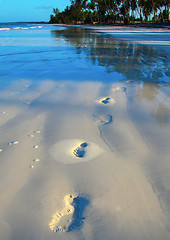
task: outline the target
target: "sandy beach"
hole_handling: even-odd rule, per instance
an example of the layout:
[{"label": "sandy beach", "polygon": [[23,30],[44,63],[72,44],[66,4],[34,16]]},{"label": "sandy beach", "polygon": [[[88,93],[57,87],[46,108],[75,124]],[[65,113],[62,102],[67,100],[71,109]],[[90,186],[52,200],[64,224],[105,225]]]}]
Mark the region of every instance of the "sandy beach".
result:
[{"label": "sandy beach", "polygon": [[[170,240],[170,130],[169,64],[170,54],[170,29],[158,29],[146,34],[142,42],[143,35],[124,29],[114,29],[106,27],[80,28],[85,32],[81,33],[79,38],[64,27],[55,32],[56,26],[38,26],[21,29],[4,30],[0,31],[0,48],[4,51],[0,56],[0,60],[4,66],[0,74],[1,85],[0,92],[0,208],[0,240],[40,240],[44,239],[73,240]],[[16,56],[16,62],[12,58],[14,52],[20,53],[20,57]],[[91,31],[92,35],[87,39],[86,31]],[[24,58],[25,52],[33,54]],[[115,55],[108,53],[115,50]],[[9,36],[10,30],[13,37]],[[35,51],[40,51],[36,56]]]}]

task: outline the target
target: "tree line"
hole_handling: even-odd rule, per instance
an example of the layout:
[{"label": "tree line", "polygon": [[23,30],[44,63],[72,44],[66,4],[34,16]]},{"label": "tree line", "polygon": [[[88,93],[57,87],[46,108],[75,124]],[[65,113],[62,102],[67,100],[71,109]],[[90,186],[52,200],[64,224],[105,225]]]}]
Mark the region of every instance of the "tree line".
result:
[{"label": "tree line", "polygon": [[60,12],[58,8],[53,9],[53,13],[50,17],[50,23],[78,24],[105,23],[122,23],[126,24],[133,23],[137,21],[142,23],[148,21],[158,23],[164,23],[169,22],[169,14],[170,0],[71,0],[71,5],[66,7],[64,11]]}]

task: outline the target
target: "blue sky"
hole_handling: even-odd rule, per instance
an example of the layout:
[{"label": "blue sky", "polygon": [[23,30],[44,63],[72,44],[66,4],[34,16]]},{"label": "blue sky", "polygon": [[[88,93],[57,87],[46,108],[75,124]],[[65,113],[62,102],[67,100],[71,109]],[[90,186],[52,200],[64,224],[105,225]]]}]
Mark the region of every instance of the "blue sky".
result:
[{"label": "blue sky", "polygon": [[7,22],[28,21],[49,21],[49,18],[53,11],[53,8],[57,8],[58,7],[60,11],[64,10],[66,6],[70,6],[70,0],[25,0],[27,1],[21,0],[0,0],[0,22]]}]

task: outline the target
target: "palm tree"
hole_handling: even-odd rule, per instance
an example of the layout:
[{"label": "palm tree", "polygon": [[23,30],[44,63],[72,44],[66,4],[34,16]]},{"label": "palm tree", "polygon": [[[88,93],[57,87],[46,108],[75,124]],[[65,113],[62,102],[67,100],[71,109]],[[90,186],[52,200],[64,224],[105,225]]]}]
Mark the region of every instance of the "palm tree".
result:
[{"label": "palm tree", "polygon": [[130,4],[128,0],[123,0],[122,3],[121,7],[120,8],[120,14],[123,16],[124,24],[127,24],[129,20],[129,16]]},{"label": "palm tree", "polygon": [[132,22],[134,22],[134,12],[137,8],[137,0],[130,0],[130,6],[132,13]]},{"label": "palm tree", "polygon": [[143,10],[145,2],[145,0],[138,0],[138,9],[137,7],[138,11],[138,12],[140,16],[140,21],[143,22]]}]

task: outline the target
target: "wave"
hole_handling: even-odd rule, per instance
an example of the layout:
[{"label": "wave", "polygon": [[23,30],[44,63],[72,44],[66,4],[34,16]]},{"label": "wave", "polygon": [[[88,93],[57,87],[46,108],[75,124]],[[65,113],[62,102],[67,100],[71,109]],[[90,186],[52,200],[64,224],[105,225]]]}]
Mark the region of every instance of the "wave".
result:
[{"label": "wave", "polygon": [[16,27],[11,26],[7,27],[6,26],[2,27],[4,26],[0,27],[0,31],[4,31],[15,30],[23,30],[36,29],[40,29],[44,27],[40,25],[36,26],[14,26]]}]

